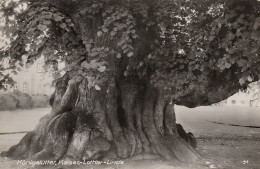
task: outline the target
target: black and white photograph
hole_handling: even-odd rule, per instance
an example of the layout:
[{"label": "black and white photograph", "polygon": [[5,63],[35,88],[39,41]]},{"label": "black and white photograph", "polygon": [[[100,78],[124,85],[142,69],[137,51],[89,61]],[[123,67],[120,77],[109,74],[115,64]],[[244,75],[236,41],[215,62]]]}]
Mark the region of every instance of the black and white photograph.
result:
[{"label": "black and white photograph", "polygon": [[260,0],[0,0],[0,169],[260,169]]}]

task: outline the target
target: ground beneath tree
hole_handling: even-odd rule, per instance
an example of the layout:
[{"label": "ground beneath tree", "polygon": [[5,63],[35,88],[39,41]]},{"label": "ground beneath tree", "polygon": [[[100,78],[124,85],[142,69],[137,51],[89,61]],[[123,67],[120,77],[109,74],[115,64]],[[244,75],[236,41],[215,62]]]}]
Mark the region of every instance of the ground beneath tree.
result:
[{"label": "ground beneath tree", "polygon": [[[260,128],[250,128],[231,126],[212,123],[208,121],[214,121],[227,124],[250,125],[260,125],[260,108],[238,107],[220,107],[212,106],[189,109],[184,107],[176,106],[176,112],[177,122],[181,123],[186,130],[193,132],[197,139],[198,143],[198,150],[204,159],[204,161],[199,164],[186,165],[178,163],[173,163],[157,159],[148,159],[152,157],[147,156],[145,160],[125,160],[123,164],[113,165],[115,164],[91,165],[59,165],[37,166],[17,164],[17,162],[6,158],[0,158],[0,169],[27,169],[31,168],[54,169],[136,169],[203,169],[207,168],[240,169],[259,169],[260,165]],[[39,118],[49,110],[47,109],[34,109],[36,110],[8,112],[0,112],[0,123],[1,125],[0,132],[26,131],[34,128],[34,126]],[[0,135],[0,151],[6,150],[12,145],[16,144],[25,134],[10,134],[8,135]]]}]

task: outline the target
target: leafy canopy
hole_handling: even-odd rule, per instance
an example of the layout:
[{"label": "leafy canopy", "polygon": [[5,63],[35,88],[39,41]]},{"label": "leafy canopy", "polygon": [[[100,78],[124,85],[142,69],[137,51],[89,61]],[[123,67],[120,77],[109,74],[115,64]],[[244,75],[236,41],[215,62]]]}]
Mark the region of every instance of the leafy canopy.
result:
[{"label": "leafy canopy", "polygon": [[174,94],[175,99],[185,96],[195,91],[206,94],[212,85],[220,86],[224,83],[239,88],[259,79],[260,75],[260,66],[259,48],[260,28],[259,5],[257,1],[251,0],[233,0],[229,1],[219,0],[125,0],[121,1],[117,0],[80,1],[76,0],[69,1],[65,0],[55,1],[30,1],[6,0],[1,3],[2,26],[1,32],[9,42],[1,51],[1,56],[10,57],[10,64],[12,68],[17,70],[19,66],[23,66],[23,58],[27,59],[27,64],[32,64],[39,56],[44,56],[47,67],[53,63],[64,61],[67,65],[62,71],[72,71],[76,75],[69,81],[72,83],[87,80],[89,89],[93,87],[97,90],[106,89],[106,82],[115,77],[121,80],[143,82],[153,86],[161,87]]}]

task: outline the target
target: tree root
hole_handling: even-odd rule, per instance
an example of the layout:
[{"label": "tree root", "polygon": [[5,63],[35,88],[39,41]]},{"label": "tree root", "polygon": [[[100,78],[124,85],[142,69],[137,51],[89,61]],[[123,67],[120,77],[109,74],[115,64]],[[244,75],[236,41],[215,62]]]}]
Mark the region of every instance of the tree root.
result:
[{"label": "tree root", "polygon": [[[55,92],[54,98],[52,98],[54,107],[52,113],[42,118],[35,130],[29,133],[16,145],[12,147],[6,152],[1,153],[1,155],[16,159],[51,160],[67,159],[76,160],[124,159],[128,158],[132,159],[161,158],[173,161],[178,160],[184,162],[195,161],[199,159],[199,155],[192,146],[195,146],[194,139],[191,134],[187,134],[180,124],[176,124],[174,105],[165,101],[161,90],[147,87],[146,90],[135,85],[129,84],[111,85],[107,94],[103,97],[105,94],[94,90],[87,90],[85,81],[79,84],[69,84],[63,80],[61,84],[67,86],[67,90],[63,89]],[[76,91],[77,97],[74,96]],[[63,105],[70,103],[70,105]]]}]

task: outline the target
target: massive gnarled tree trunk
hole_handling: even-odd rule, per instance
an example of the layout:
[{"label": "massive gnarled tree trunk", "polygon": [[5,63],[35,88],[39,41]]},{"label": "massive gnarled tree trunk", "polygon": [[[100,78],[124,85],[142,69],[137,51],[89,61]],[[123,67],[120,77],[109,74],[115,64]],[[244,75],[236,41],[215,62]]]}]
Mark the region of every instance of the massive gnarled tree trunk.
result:
[{"label": "massive gnarled tree trunk", "polygon": [[[103,3],[97,5],[90,1],[72,1],[60,0],[58,1],[44,1],[52,6],[44,7],[43,11],[54,6],[71,18],[75,26],[72,35],[60,35],[67,41],[73,41],[72,45],[77,44],[76,50],[80,49],[81,44],[89,55],[80,60],[57,81],[56,89],[50,100],[52,107],[51,113],[42,118],[35,130],[29,133],[16,145],[10,148],[7,152],[3,152],[2,155],[18,159],[28,158],[33,160],[42,159],[50,159],[54,160],[67,159],[87,160],[92,159],[122,159],[145,154],[154,154],[169,160],[175,159],[185,162],[198,160],[200,156],[192,146],[190,139],[176,122],[174,103],[192,107],[211,104],[220,101],[237,92],[240,87],[239,81],[242,67],[234,63],[229,64],[220,71],[217,67],[211,66],[217,64],[217,60],[227,53],[224,49],[226,41],[225,37],[235,29],[216,25],[216,39],[204,44],[208,48],[207,57],[193,56],[193,46],[189,44],[186,53],[179,49],[172,49],[165,52],[166,46],[170,48],[174,44],[169,42],[166,35],[174,29],[168,27],[171,23],[163,15],[165,11],[160,9],[161,1],[138,1],[134,8],[123,1],[100,1]],[[91,45],[96,47],[99,52],[107,48],[114,51],[105,58],[107,72],[98,77],[109,76],[108,80],[104,80],[100,86],[91,87],[88,75],[89,67],[86,72],[79,70],[81,66],[92,67],[87,64],[102,58],[92,51]],[[116,54],[121,48],[120,43],[121,39],[128,40],[135,52],[124,53],[125,57]],[[152,78],[163,76],[168,73],[172,75],[168,79],[164,77],[164,82],[168,80],[173,83],[159,86],[152,82]],[[221,24],[225,25],[240,19],[234,13],[234,17]],[[199,25],[195,22],[196,31],[192,30],[195,35],[200,32]],[[126,32],[116,34],[119,24]],[[206,19],[201,24],[210,29],[206,24],[213,22]],[[60,22],[65,16],[54,18],[55,22]],[[80,38],[80,45],[72,40]],[[39,30],[45,30],[45,26],[40,25]],[[139,12],[135,13],[135,8],[140,7]],[[155,46],[162,49],[155,51]],[[140,38],[135,40],[135,34]],[[105,72],[102,67],[99,72]],[[160,38],[163,42],[158,45]],[[216,43],[220,48],[215,49]],[[68,64],[71,59],[67,56]],[[109,12],[103,14],[107,8]],[[106,24],[110,27],[101,27]],[[156,56],[152,59],[151,53]],[[251,7],[247,9],[241,12],[248,11]],[[64,25],[59,24],[64,30]],[[131,26],[136,28],[131,31]],[[185,39],[180,44],[186,43]],[[242,6],[246,3],[242,0]],[[164,68],[164,64],[170,67]],[[200,44],[195,37],[196,43]],[[46,25],[52,22],[45,22]],[[155,20],[160,22],[155,24]],[[132,35],[130,39],[128,33]],[[127,70],[132,68],[132,72]],[[56,32],[55,36],[60,34]]]},{"label": "massive gnarled tree trunk", "polygon": [[35,159],[48,159],[57,160],[66,158],[79,160],[98,159],[108,158],[109,159],[126,158],[144,154],[152,154],[159,155],[167,159],[177,159],[183,161],[190,161],[198,159],[198,154],[190,144],[180,137],[177,131],[175,114],[174,109],[174,104],[164,99],[164,94],[162,90],[150,87],[143,84],[139,84],[131,82],[118,82],[117,80],[111,81],[109,91],[104,92],[86,89],[86,82],[68,84],[69,79],[73,78],[69,72],[57,83],[56,90],[51,99],[52,112],[41,119],[39,124],[34,131],[29,133],[22,139],[20,143],[13,147],[7,152],[4,153],[5,156],[21,159],[26,158]]}]

